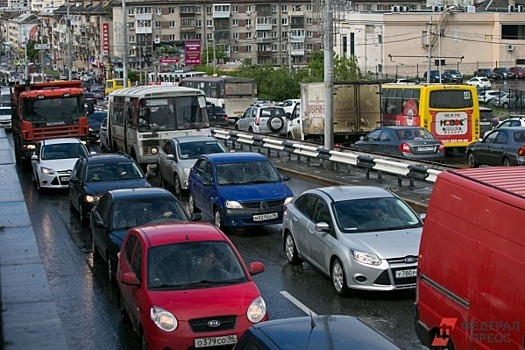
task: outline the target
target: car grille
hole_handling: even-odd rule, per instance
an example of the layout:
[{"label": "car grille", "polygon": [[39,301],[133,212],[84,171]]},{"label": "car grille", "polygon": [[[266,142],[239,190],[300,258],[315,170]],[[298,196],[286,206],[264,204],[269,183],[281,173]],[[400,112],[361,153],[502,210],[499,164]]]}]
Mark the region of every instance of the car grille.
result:
[{"label": "car grille", "polygon": [[391,285],[390,276],[389,278],[388,270],[384,270],[377,278],[374,282],[374,284],[383,285]]},{"label": "car grille", "polygon": [[243,202],[242,204],[244,208],[251,209],[267,208],[268,209],[279,208],[283,206],[284,204],[284,200],[274,200],[272,201],[267,201],[247,202]]},{"label": "car grille", "polygon": [[[200,332],[210,332],[226,330],[235,329],[236,323],[236,316],[219,316],[217,317],[209,317],[197,319],[190,320],[189,324],[193,332],[197,333]],[[220,322],[220,326],[216,327],[209,327],[208,322],[213,320]]]},{"label": "car grille", "polygon": [[[416,283],[416,277],[396,278],[395,279],[396,271],[400,270],[404,270],[414,268],[413,264],[417,263],[417,256],[412,256],[408,257],[405,257],[389,259],[387,260],[391,268],[392,274],[394,280],[392,284],[391,278],[389,274],[389,270],[385,270],[378,276],[374,282],[374,284],[383,285],[394,285],[399,288],[403,288],[403,286],[410,287]],[[412,259],[410,263],[408,263],[404,260],[407,258],[411,258]],[[397,266],[393,268],[392,266]]]}]

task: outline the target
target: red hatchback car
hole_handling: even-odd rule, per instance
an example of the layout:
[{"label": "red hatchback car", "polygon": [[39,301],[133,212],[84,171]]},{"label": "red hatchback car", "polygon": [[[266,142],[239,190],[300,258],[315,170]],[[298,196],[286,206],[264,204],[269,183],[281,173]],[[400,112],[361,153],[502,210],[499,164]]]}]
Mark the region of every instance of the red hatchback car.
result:
[{"label": "red hatchback car", "polygon": [[264,264],[253,261],[248,269],[233,244],[225,234],[211,224],[179,222],[175,223],[140,226],[129,230],[120,253],[117,272],[117,279],[123,310],[141,339],[143,349],[188,349],[218,347],[222,349],[233,347],[250,326],[269,319],[265,303],[251,276],[265,271]]}]

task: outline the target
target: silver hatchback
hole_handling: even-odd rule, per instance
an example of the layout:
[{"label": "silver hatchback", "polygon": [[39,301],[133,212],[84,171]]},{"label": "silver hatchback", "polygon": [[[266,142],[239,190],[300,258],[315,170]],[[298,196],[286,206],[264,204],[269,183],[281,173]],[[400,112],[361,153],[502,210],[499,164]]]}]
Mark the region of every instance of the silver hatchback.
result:
[{"label": "silver hatchback", "polygon": [[399,197],[385,189],[369,186],[334,186],[307,190],[287,205],[284,213],[282,237],[285,254],[290,264],[308,263],[330,277],[333,287],[337,294],[344,295],[351,289],[378,291],[386,291],[415,288],[418,253],[423,223],[419,215]]},{"label": "silver hatchback", "polygon": [[235,125],[236,130],[265,134],[273,134],[286,135],[287,129],[287,114],[283,107],[270,104],[260,104],[249,106]]}]

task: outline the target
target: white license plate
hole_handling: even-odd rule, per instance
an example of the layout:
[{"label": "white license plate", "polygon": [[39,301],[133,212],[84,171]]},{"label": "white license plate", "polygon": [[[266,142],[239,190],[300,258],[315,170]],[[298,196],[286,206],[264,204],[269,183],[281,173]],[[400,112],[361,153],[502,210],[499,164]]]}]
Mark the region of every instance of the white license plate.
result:
[{"label": "white license plate", "polygon": [[417,269],[411,269],[407,270],[400,270],[396,271],[396,278],[404,278],[415,277],[417,273]]},{"label": "white license plate", "polygon": [[433,151],[434,149],[434,147],[418,147],[418,151]]},{"label": "white license plate", "polygon": [[278,218],[278,213],[271,213],[267,214],[254,215],[252,220],[257,222],[259,221],[263,221],[270,220]]},{"label": "white license plate", "polygon": [[61,176],[60,179],[61,182],[65,182],[69,181],[69,178],[71,177],[67,176]]},{"label": "white license plate", "polygon": [[228,336],[215,337],[203,338],[199,338],[194,340],[195,348],[201,348],[218,346],[225,345],[236,344],[237,342],[237,335],[226,335]]}]

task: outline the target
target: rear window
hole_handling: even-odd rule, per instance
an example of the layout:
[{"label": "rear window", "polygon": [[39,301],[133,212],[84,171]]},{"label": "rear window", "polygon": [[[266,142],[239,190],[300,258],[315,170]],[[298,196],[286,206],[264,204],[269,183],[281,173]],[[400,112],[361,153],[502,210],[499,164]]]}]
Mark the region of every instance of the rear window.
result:
[{"label": "rear window", "polygon": [[457,108],[470,108],[474,106],[472,95],[469,90],[439,90],[430,92],[429,108],[448,108],[452,109]]},{"label": "rear window", "polygon": [[286,116],[285,110],[281,108],[269,107],[267,108],[262,108],[260,112],[260,116],[263,117],[268,117],[279,116],[283,117]]}]

